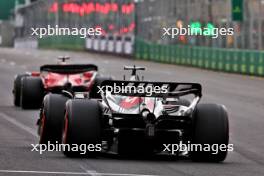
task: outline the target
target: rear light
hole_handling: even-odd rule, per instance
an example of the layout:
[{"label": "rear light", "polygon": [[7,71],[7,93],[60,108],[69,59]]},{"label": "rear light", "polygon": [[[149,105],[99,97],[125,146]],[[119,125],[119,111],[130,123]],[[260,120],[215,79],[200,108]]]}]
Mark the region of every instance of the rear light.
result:
[{"label": "rear light", "polygon": [[52,78],[45,78],[44,80],[45,84],[50,86],[51,85],[55,84],[57,80]]},{"label": "rear light", "polygon": [[77,84],[81,84],[82,83],[82,79],[81,78],[77,78],[74,80]]},{"label": "rear light", "polygon": [[31,76],[35,77],[39,77],[40,76],[40,72],[31,72]]},{"label": "rear light", "polygon": [[83,76],[86,78],[91,78],[93,76],[93,72],[86,72],[82,74],[84,75]]}]

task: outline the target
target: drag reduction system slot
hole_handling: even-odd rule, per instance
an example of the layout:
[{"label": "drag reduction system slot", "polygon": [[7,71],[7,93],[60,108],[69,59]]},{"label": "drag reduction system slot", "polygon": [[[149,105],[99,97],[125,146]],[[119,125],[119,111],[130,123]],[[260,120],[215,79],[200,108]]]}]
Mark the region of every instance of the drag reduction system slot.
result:
[{"label": "drag reduction system slot", "polygon": [[97,71],[98,69],[99,68],[95,65],[91,64],[87,64],[85,65],[45,65],[40,67],[40,71],[44,71],[56,73],[61,73],[74,74],[86,72],[91,71]]}]

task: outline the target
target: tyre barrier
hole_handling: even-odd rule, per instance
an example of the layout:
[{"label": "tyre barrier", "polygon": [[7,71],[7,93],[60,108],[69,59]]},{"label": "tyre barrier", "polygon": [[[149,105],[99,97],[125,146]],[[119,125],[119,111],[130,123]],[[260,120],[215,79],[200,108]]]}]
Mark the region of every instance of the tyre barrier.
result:
[{"label": "tyre barrier", "polygon": [[190,66],[213,70],[217,71],[228,72],[244,74],[258,76],[264,76],[264,51],[247,50],[229,49],[218,48],[202,47],[193,46],[171,45],[166,45],[156,44],[139,39],[136,39],[135,44],[135,56],[137,59],[154,61],[158,62],[174,64]]}]

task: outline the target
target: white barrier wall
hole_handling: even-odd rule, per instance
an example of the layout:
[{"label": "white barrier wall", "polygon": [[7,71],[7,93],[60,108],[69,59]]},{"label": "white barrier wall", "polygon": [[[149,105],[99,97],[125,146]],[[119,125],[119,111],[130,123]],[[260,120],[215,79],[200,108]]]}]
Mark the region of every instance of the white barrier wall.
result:
[{"label": "white barrier wall", "polygon": [[132,56],[134,51],[134,36],[130,35],[124,36],[106,35],[108,36],[95,37],[91,37],[86,39],[86,49],[92,51],[108,53],[116,54],[120,54],[125,55]]},{"label": "white barrier wall", "polygon": [[131,37],[125,37],[124,42],[124,54],[127,55],[133,55],[134,40],[134,37],[130,36]]},{"label": "white barrier wall", "polygon": [[108,36],[107,43],[107,52],[112,53],[114,53],[115,45],[115,40],[113,36]]},{"label": "white barrier wall", "polygon": [[99,51],[99,43],[100,45],[99,41],[100,43],[100,38],[96,37],[93,39],[93,47],[92,47],[94,51]]},{"label": "white barrier wall", "polygon": [[37,39],[23,38],[16,38],[14,42],[14,48],[24,48],[33,49],[37,49],[38,47],[38,41]]},{"label": "white barrier wall", "polygon": [[98,49],[102,52],[106,52],[107,46],[107,40],[106,36],[102,36],[100,39],[100,49]]},{"label": "white barrier wall", "polygon": [[116,38],[116,42],[115,53],[119,54],[123,53],[123,41],[121,36],[117,36]]},{"label": "white barrier wall", "polygon": [[92,41],[93,43],[93,39],[90,37],[86,38],[85,46],[86,44],[85,48],[89,50],[92,50],[93,45]]}]

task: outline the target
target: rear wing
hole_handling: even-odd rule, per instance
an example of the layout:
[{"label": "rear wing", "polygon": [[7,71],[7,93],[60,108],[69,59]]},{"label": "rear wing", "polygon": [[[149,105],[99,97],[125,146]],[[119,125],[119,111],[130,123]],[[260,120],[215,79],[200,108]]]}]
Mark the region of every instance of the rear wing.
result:
[{"label": "rear wing", "polygon": [[67,74],[76,74],[91,71],[97,71],[98,69],[97,65],[89,64],[83,65],[85,64],[78,64],[80,65],[74,64],[76,65],[44,65],[40,67],[40,70],[41,72],[44,71],[56,73]]},{"label": "rear wing", "polygon": [[140,81],[123,81],[111,80],[107,80],[103,82],[102,81],[101,87],[102,93],[106,94],[106,92],[110,92],[113,95],[133,96],[138,97],[164,97],[162,98],[177,97],[192,94],[196,96],[201,97],[202,95],[202,87],[200,84],[196,83],[188,83],[166,82],[162,82]]}]

